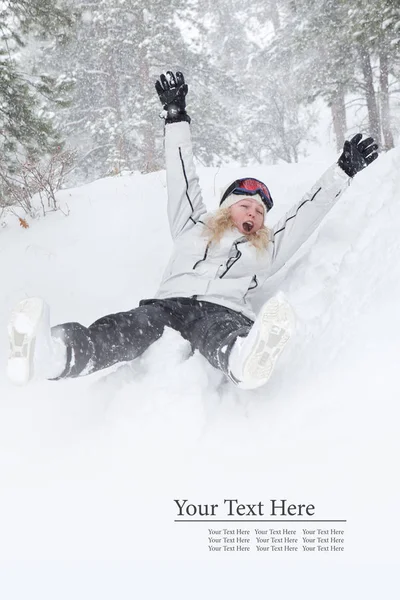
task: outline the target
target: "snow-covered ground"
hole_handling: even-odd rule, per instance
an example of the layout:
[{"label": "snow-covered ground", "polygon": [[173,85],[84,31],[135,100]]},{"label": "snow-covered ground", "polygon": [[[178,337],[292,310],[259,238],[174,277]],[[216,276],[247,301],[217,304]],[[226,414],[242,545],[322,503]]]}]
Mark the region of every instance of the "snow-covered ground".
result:
[{"label": "snow-covered ground", "polygon": [[[14,388],[5,378],[7,348],[6,323],[13,305],[25,296],[43,296],[52,308],[52,324],[77,320],[87,325],[103,315],[132,308],[155,293],[171,247],[166,215],[165,173],[108,178],[59,194],[61,204],[69,206],[70,214],[54,213],[22,230],[15,219],[0,231],[0,264],[2,293],[0,299],[0,585],[3,599],[180,598],[267,597],[269,592],[281,598],[362,598],[393,597],[395,568],[399,553],[398,426],[400,397],[397,380],[400,343],[400,150],[396,148],[359,175],[310,241],[260,292],[260,304],[279,288],[285,292],[297,313],[298,331],[267,387],[249,392],[237,390],[197,354],[190,356],[188,344],[171,329],[138,360],[85,378],[58,382],[34,382],[25,388]],[[196,503],[220,502],[225,498],[239,498],[244,504],[284,497],[295,503],[313,503],[319,519],[346,519],[346,552],[340,556],[252,557],[209,555],[204,526],[175,524],[175,498],[187,498]],[[324,167],[323,163],[252,168],[250,174],[267,182],[276,201],[270,220],[277,220],[317,179]],[[249,170],[199,169],[207,206],[216,208],[215,196],[224,184]]]}]

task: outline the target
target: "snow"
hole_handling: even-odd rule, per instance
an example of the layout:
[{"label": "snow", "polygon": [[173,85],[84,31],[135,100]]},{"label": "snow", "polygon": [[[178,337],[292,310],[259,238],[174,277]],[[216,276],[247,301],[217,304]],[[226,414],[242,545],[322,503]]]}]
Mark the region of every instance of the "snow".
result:
[{"label": "snow", "polygon": [[[376,598],[393,588],[399,534],[397,477],[399,398],[397,376],[400,329],[400,237],[400,149],[394,149],[360,174],[314,235],[287,266],[261,289],[259,303],[281,288],[297,313],[297,333],[267,387],[254,391],[241,391],[225,380],[174,331],[169,330],[140,359],[85,378],[56,382],[36,381],[25,388],[15,388],[4,377],[7,354],[6,322],[14,303],[27,296],[43,296],[51,306],[53,324],[74,320],[89,324],[101,316],[135,307],[140,299],[153,297],[171,249],[166,213],[165,173],[111,177],[59,193],[59,202],[70,209],[69,217],[59,212],[30,223],[30,229],[21,229],[14,217],[0,231],[0,255],[3,293],[0,298],[0,576],[4,598],[150,598],[259,597],[266,590],[287,599],[311,581],[307,598]],[[175,497],[210,503],[233,497],[249,503],[276,497],[314,504],[319,518],[347,519],[345,556],[264,558],[209,556],[204,526],[175,524]],[[235,177],[250,175],[266,181],[276,202],[270,219],[276,220],[310,187],[328,164],[319,163],[244,169],[199,169],[207,206],[216,208],[214,193]]]}]

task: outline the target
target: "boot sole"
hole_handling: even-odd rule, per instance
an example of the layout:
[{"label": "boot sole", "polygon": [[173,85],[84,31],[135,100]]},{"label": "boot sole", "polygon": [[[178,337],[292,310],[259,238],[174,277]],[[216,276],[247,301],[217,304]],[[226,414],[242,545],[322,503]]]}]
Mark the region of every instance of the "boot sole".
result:
[{"label": "boot sole", "polygon": [[255,387],[265,384],[270,378],[274,369],[277,360],[284,349],[293,332],[295,324],[294,314],[289,304],[284,300],[277,298],[273,298],[264,305],[259,316],[259,329],[257,337],[252,350],[247,358],[243,368],[243,383],[249,383],[254,382]]},{"label": "boot sole", "polygon": [[16,385],[24,385],[32,379],[34,373],[33,366],[33,360],[36,336],[39,324],[43,316],[45,307],[43,299],[37,298],[30,298],[19,302],[12,312],[8,327],[8,332],[10,347],[10,353],[7,368],[7,374],[9,379]]}]

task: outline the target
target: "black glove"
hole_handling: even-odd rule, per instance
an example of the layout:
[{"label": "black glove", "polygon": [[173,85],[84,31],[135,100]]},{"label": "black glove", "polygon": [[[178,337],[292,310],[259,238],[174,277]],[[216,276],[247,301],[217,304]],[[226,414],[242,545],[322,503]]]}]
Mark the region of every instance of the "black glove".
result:
[{"label": "black glove", "polygon": [[373,138],[369,137],[362,141],[362,134],[358,133],[350,140],[345,141],[343,151],[338,161],[338,165],[351,177],[352,177],[367,166],[378,157],[378,153],[376,151],[378,147]]},{"label": "black glove", "polygon": [[166,75],[162,74],[159,81],[156,81],[155,86],[159,97],[164,109],[165,113],[161,115],[167,124],[176,122],[185,121],[190,123],[191,119],[186,112],[186,100],[185,98],[188,91],[188,86],[185,82],[183,74],[177,71],[175,76],[171,71],[167,71]]}]

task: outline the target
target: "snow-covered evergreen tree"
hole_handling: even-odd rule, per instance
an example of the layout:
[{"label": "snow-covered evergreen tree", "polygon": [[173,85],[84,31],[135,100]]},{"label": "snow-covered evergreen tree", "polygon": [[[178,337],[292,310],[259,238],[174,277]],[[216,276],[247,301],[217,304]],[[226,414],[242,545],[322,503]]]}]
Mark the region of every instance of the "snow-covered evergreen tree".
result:
[{"label": "snow-covered evergreen tree", "polygon": [[24,70],[21,53],[27,41],[29,33],[48,37],[55,35],[70,24],[70,17],[61,4],[52,0],[6,0],[0,4],[0,147],[3,167],[6,163],[10,169],[16,169],[19,158],[29,155],[33,157],[50,150],[60,143],[60,138],[51,121],[50,112],[59,103],[65,103],[66,83],[58,81],[42,73],[38,73],[34,76]]},{"label": "snow-covered evergreen tree", "polygon": [[366,3],[361,0],[325,0],[321,1],[311,0],[279,0],[283,26],[271,45],[271,55],[277,63],[286,57],[289,51],[292,57],[295,77],[304,100],[322,97],[331,108],[338,149],[342,146],[347,127],[346,116],[346,100],[349,93],[362,94],[367,110],[368,124],[360,120],[360,125],[380,141],[382,131],[387,149],[393,145],[389,104],[389,76],[394,70],[399,57],[399,38],[400,6],[390,0],[380,0],[374,3]]}]

